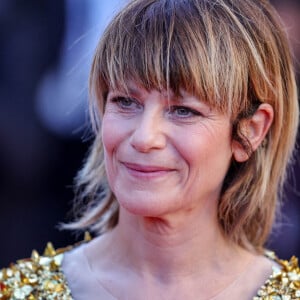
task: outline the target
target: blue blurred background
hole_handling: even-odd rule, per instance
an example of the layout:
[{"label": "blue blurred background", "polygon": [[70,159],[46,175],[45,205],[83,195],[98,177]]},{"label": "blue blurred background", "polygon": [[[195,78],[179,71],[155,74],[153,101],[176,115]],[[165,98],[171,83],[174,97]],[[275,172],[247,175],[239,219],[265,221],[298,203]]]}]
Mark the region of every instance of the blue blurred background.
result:
[{"label": "blue blurred background", "polygon": [[[98,38],[112,15],[124,4],[127,0],[112,0],[108,1],[92,0],[0,0],[0,7],[0,202],[0,266],[4,266],[19,258],[30,256],[32,248],[41,252],[48,241],[52,241],[57,248],[73,243],[78,238],[69,232],[59,231],[55,226],[60,222],[69,220],[68,214],[72,206],[73,193],[72,189],[73,179],[81,165],[86,152],[91,142],[87,112],[87,81],[91,60]],[[286,202],[280,228],[277,228],[270,240],[269,247],[275,249],[280,257],[287,258],[294,254],[300,256],[300,195],[300,164],[297,158],[294,176],[289,182]],[[295,58],[300,58],[300,3],[296,0],[273,1],[284,21],[295,53]]]}]

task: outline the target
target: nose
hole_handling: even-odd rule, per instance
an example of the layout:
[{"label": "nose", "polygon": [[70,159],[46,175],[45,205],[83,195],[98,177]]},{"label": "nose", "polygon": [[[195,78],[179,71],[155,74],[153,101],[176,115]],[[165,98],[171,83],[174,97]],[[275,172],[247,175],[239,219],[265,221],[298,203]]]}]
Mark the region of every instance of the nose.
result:
[{"label": "nose", "polygon": [[136,122],[135,127],[133,131],[131,136],[130,141],[131,146],[137,150],[137,151],[145,153],[149,152],[153,150],[163,149],[166,145],[166,139],[165,126],[164,122],[165,122],[158,112],[149,112],[145,111]]}]

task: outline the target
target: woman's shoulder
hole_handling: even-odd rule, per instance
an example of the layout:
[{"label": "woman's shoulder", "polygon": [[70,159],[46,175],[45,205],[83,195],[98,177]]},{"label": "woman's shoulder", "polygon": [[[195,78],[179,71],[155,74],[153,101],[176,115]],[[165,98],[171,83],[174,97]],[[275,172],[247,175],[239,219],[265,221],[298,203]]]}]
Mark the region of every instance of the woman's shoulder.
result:
[{"label": "woman's shoulder", "polygon": [[[17,299],[53,299],[72,300],[71,292],[68,286],[66,279],[62,270],[62,263],[66,252],[68,252],[78,245],[70,246],[64,248],[56,249],[53,246],[49,241],[42,255],[41,255],[36,251],[34,249],[30,258],[18,260],[16,263],[13,263],[7,268],[0,270],[0,300]],[[85,235],[85,241],[89,240],[90,236]]]},{"label": "woman's shoulder", "polygon": [[258,300],[281,299],[285,300],[300,299],[300,270],[298,262],[298,258],[294,256],[289,260],[282,260],[277,257],[274,252],[270,251],[266,251],[265,254],[267,258],[271,259],[274,263],[273,268],[273,272],[269,278],[259,290],[256,297],[253,298],[253,300]]}]

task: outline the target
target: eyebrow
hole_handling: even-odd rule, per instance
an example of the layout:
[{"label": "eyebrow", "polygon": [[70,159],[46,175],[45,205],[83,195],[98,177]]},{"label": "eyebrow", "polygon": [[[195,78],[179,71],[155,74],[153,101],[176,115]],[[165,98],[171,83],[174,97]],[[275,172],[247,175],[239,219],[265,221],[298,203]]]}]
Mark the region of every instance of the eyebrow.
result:
[{"label": "eyebrow", "polygon": [[126,83],[126,87],[123,92],[127,92],[129,94],[133,96],[139,97],[143,97],[142,96],[143,93],[141,92],[143,89],[143,87],[139,87],[138,85],[131,81],[130,81]]},{"label": "eyebrow", "polygon": [[142,95],[141,91],[137,88],[131,87],[133,86],[128,86],[128,91],[130,95],[134,96],[139,98],[143,96]]},{"label": "eyebrow", "polygon": [[[160,91],[160,92],[166,100],[167,99],[169,104],[184,104],[189,102],[191,102],[186,100],[186,95],[185,94],[180,92],[180,93],[177,97],[172,91],[166,92],[168,91]],[[128,93],[125,93],[129,96],[130,96],[143,99],[143,90],[144,90],[148,91],[146,89],[142,87],[140,88],[135,86],[135,85],[128,83],[126,88]],[[117,90],[113,90],[110,92],[117,92]],[[201,101],[202,100],[196,102],[202,103]],[[187,96],[193,96],[191,95],[187,94],[189,95]]]},{"label": "eyebrow", "polygon": [[[140,98],[143,97],[143,93],[140,91],[143,90],[149,91],[143,87],[139,88],[134,86],[129,83],[127,86],[128,93],[133,96]],[[183,100],[183,95],[175,96],[171,89],[169,92],[164,90],[163,91],[159,91],[163,96],[164,97],[170,100],[170,102],[181,102],[182,98]]]}]

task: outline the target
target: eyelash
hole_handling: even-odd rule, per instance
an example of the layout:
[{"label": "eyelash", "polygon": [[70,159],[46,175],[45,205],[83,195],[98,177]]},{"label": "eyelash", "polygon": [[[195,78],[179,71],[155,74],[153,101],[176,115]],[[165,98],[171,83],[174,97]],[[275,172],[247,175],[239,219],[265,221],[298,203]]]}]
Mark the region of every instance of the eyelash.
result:
[{"label": "eyelash", "polygon": [[[183,106],[171,106],[169,110],[169,111],[171,114],[179,111],[180,110],[181,110],[188,114],[179,115],[179,117],[184,118],[188,118],[197,116],[201,116],[202,114],[200,112],[189,107]],[[178,114],[177,115],[178,117]]]},{"label": "eyelash", "polygon": [[[129,97],[123,97],[119,96],[121,97],[115,97],[111,99],[112,104],[113,103],[116,103],[119,108],[127,110],[130,109],[132,104],[135,104],[137,108],[138,107],[141,105],[136,100]],[[127,100],[127,104],[131,104],[130,105],[126,105],[125,103]]]},{"label": "eyelash", "polygon": [[[196,110],[186,106],[181,106],[173,105],[168,108],[167,113],[173,117],[176,118],[186,119],[198,116],[204,115],[200,112]],[[135,109],[140,109],[142,105],[136,100],[132,98],[128,97],[118,96],[120,97],[115,97],[110,100],[112,103],[116,103],[118,107],[122,110],[126,111],[127,110],[129,111]],[[186,112],[183,114],[177,114],[180,110]],[[131,106],[134,104],[134,107]],[[126,104],[124,103],[127,102]]]}]

